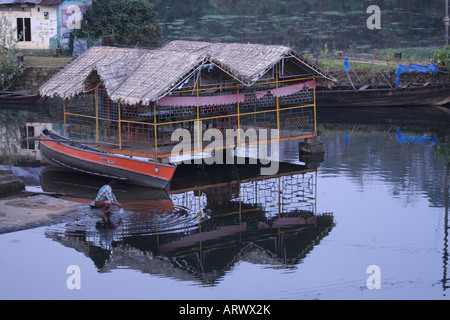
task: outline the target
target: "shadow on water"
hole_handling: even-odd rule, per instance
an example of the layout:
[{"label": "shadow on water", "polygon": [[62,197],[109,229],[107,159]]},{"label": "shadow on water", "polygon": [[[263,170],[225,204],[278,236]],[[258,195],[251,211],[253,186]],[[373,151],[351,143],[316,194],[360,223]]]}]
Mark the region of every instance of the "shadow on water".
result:
[{"label": "shadow on water", "polygon": [[[47,228],[46,236],[66,246],[82,252],[94,262],[99,272],[109,272],[114,269],[127,268],[153,274],[168,276],[181,280],[197,280],[203,285],[213,285],[219,282],[221,277],[236,264],[243,261],[275,267],[293,268],[330,232],[334,225],[332,214],[316,214],[316,195],[317,169],[309,169],[302,165],[281,164],[279,174],[272,176],[256,176],[253,166],[230,166],[219,169],[207,168],[192,170],[194,165],[181,168],[168,191],[154,190],[119,184],[114,191],[124,210],[114,212],[109,219],[100,219],[100,209],[93,209],[92,214],[75,222]],[[40,173],[43,191],[64,194],[63,198],[87,203],[91,201],[99,188],[105,181],[59,169],[47,168]]]}]

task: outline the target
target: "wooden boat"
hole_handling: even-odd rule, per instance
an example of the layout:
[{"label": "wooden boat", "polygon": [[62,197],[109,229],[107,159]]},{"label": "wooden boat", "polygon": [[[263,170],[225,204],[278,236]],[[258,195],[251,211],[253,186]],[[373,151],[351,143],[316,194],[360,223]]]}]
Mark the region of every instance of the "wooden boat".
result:
[{"label": "wooden boat", "polygon": [[173,177],[176,169],[176,164],[164,164],[156,162],[149,158],[137,157],[111,153],[95,148],[84,143],[71,140],[58,135],[48,130],[43,130],[40,136],[39,150],[44,159],[49,163],[56,166],[111,179],[114,179],[135,185],[154,188],[165,189]]},{"label": "wooden boat", "polygon": [[38,95],[25,95],[17,92],[1,91],[0,92],[0,105],[20,105],[33,104],[37,104],[41,101],[41,97]]},{"label": "wooden boat", "polygon": [[393,88],[389,86],[364,86],[356,88],[339,86],[332,89],[318,87],[316,90],[316,102],[318,107],[375,107],[398,106],[441,106],[450,103],[450,83],[432,83],[434,84],[414,85]]}]

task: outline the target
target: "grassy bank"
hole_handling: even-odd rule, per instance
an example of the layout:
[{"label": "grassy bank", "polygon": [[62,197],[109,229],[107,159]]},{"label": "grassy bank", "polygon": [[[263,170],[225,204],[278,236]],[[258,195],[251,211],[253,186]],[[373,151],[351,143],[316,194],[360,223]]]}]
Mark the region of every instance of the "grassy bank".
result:
[{"label": "grassy bank", "polygon": [[64,67],[72,61],[72,57],[63,57],[43,56],[24,56],[24,62],[27,66],[34,67],[38,66],[53,67]]},{"label": "grassy bank", "polygon": [[[327,70],[339,70],[343,67],[344,57],[347,56],[350,58],[351,67],[356,70],[376,70],[377,66],[387,71],[395,70],[398,66],[399,63],[404,64],[416,63],[421,64],[429,64],[431,61],[437,48],[406,48],[374,50],[372,53],[359,53],[351,50],[348,52],[328,52],[325,47],[324,51],[322,51],[318,60],[318,65]],[[400,55],[402,58],[396,58],[396,55]],[[357,61],[363,61],[366,63],[360,63]]]}]

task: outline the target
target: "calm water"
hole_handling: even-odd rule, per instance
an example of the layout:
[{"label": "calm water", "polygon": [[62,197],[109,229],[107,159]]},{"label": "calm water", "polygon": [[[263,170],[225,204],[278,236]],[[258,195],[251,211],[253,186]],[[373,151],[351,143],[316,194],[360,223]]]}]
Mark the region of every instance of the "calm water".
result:
[{"label": "calm water", "polygon": [[[287,299],[448,299],[447,263],[449,175],[448,150],[439,146],[399,144],[392,125],[363,126],[344,126],[339,129],[322,129],[322,137],[326,146],[326,154],[319,167],[300,161],[297,142],[282,143],[280,153],[285,165],[280,166],[279,176],[259,177],[255,168],[240,168],[236,171],[222,169],[187,175],[193,168],[181,169],[168,192],[157,192],[121,186],[115,192],[124,204],[124,211],[114,213],[109,224],[101,221],[98,211],[73,222],[0,235],[0,299],[11,299]],[[57,190],[71,195],[74,201],[90,201],[101,182],[84,177],[44,168],[34,168],[35,177],[28,184],[40,184],[45,191]],[[69,290],[67,268],[72,265],[79,266],[81,288]],[[378,265],[380,289],[369,289],[367,267]],[[425,128],[405,134],[435,134]]]},{"label": "calm water", "polygon": [[[153,0],[153,5],[158,14],[158,18],[162,31],[162,42],[178,39],[199,41],[255,43],[288,45],[300,52],[307,51],[316,54],[323,50],[326,43],[329,50],[362,51],[372,53],[373,49],[416,47],[445,47],[445,27],[443,21],[445,13],[445,1],[436,0],[430,1],[411,0],[407,1],[363,0],[330,1],[324,0],[311,1],[301,0],[277,0],[257,1],[241,0],[229,1],[201,0],[180,2],[173,0]],[[366,13],[367,8],[374,4],[379,5],[381,12],[381,30],[369,30],[366,26],[366,22],[370,15]]]}]

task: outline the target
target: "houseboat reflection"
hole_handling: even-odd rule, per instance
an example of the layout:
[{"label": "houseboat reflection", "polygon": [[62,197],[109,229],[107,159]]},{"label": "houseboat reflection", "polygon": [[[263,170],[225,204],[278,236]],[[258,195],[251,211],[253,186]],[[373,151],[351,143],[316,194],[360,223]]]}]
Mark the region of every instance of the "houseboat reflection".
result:
[{"label": "houseboat reflection", "polygon": [[[148,273],[173,277],[180,280],[194,280],[206,285],[215,285],[227,271],[240,261],[245,261],[274,267],[293,268],[330,232],[334,225],[332,214],[317,214],[317,169],[308,169],[302,165],[280,164],[280,172],[273,176],[259,176],[254,174],[252,166],[228,167],[214,173],[214,167],[202,168],[203,176],[186,168],[185,175],[181,169],[168,192],[127,186],[119,186],[117,196],[126,210],[122,213],[118,212],[106,223],[100,223],[100,217],[96,209],[85,221],[49,228],[46,233],[48,237],[84,253],[92,259],[100,272],[108,272],[114,269],[126,267]],[[49,192],[57,192],[89,202],[103,181],[90,181],[84,177],[80,181],[70,178],[70,172],[53,172],[45,170],[41,176],[43,189]]]}]

